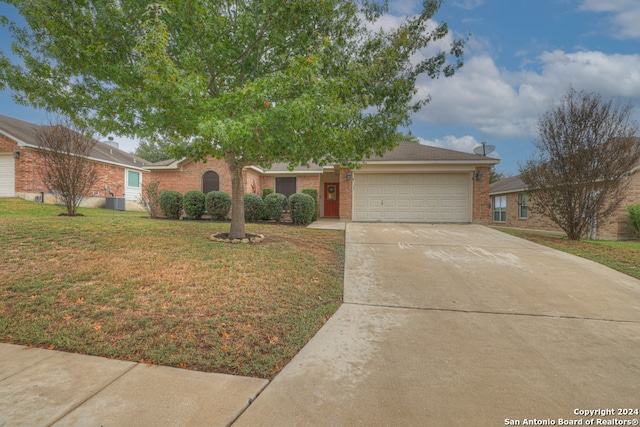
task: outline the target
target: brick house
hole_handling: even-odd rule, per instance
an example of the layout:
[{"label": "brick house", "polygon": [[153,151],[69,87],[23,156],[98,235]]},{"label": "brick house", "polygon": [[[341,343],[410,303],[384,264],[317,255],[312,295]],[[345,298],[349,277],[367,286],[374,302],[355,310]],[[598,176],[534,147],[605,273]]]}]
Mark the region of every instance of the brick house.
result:
[{"label": "brick house", "polygon": [[[374,156],[365,161],[360,168],[353,170],[336,165],[299,167],[289,171],[286,164],[279,163],[266,170],[253,165],[244,169],[245,192],[262,194],[263,189],[269,188],[287,196],[307,188],[317,189],[319,196],[319,216],[357,221],[489,223],[491,213],[489,195],[489,167],[499,162],[495,159],[403,141],[394,149],[380,157]],[[231,193],[230,174],[224,161],[208,157],[205,162],[195,162],[191,159],[171,160],[147,166],[152,178],[159,181],[161,188],[184,192],[195,189],[205,192],[219,190]]]},{"label": "brick house", "polygon": [[[381,156],[370,157],[359,168],[352,170],[336,165],[300,167],[289,170],[286,164],[275,164],[267,170],[254,165],[244,169],[245,193],[262,194],[263,189],[269,188],[287,196],[307,188],[317,189],[319,197],[319,216],[355,221],[489,223],[491,216],[491,205],[489,195],[489,168],[500,161],[491,158],[402,141],[397,147]],[[191,159],[169,160],[152,164],[104,143],[97,143],[90,159],[98,164],[101,178],[84,205],[102,207],[110,190],[127,201],[126,209],[140,209],[136,201],[141,198],[141,185],[158,180],[161,189],[178,191],[184,194],[190,190],[210,191],[219,190],[232,194],[230,174],[224,161],[210,157],[198,162]],[[41,167],[35,137],[37,126],[0,115],[0,197],[19,197],[33,201],[44,191],[46,201],[54,201],[39,180],[37,170]]]},{"label": "brick house", "polygon": [[[0,115],[0,197],[17,197],[27,200],[36,200],[48,203],[56,203],[55,197],[43,183],[40,177],[40,172],[44,165],[37,142],[37,133],[40,126]],[[105,207],[107,197],[114,197],[124,199],[125,208],[129,210],[141,209],[137,202],[141,198],[143,185],[148,182],[150,172],[144,168],[150,163],[107,143],[96,142],[89,158],[96,165],[99,178],[81,205],[91,207]]]},{"label": "brick house", "polygon": [[[564,231],[549,219],[531,210],[527,194],[527,188],[520,178],[517,176],[504,179],[490,185],[490,191],[492,211],[490,224],[496,226],[553,232],[564,234]],[[596,238],[604,240],[625,240],[635,238],[627,216],[627,205],[640,204],[640,165],[631,171],[629,178],[631,180],[626,197],[617,210],[608,220],[599,222],[595,231]]]}]

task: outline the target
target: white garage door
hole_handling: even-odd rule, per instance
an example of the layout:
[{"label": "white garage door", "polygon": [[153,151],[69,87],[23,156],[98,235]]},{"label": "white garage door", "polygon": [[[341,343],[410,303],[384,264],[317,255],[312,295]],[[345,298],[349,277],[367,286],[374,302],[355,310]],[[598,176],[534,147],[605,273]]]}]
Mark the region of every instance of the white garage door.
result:
[{"label": "white garage door", "polygon": [[13,153],[4,154],[0,152],[0,197],[15,197],[15,169],[14,162]]},{"label": "white garage door", "polygon": [[354,213],[353,217],[355,221],[416,222],[471,222],[471,204],[470,174],[356,174],[353,187],[354,191]]}]

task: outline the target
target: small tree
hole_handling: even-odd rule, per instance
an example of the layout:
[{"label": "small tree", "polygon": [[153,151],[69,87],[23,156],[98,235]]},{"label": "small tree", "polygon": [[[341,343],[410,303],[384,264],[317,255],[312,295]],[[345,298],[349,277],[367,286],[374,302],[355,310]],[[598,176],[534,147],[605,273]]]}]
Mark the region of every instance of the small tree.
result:
[{"label": "small tree", "polygon": [[149,218],[159,218],[161,210],[160,207],[160,181],[155,180],[142,186],[142,197],[139,201],[139,203],[149,214]]},{"label": "small tree", "polygon": [[83,135],[85,129],[81,129],[67,120],[62,120],[62,123],[40,126],[36,132],[37,143],[40,149],[39,153],[45,166],[40,170],[40,177],[49,190],[55,194],[57,198],[66,208],[68,215],[75,216],[79,206],[96,182],[98,177],[95,163],[89,160],[90,154],[97,141]]},{"label": "small tree", "polygon": [[529,190],[530,209],[546,216],[563,229],[571,240],[578,240],[592,224],[600,223],[614,213],[624,198],[629,182],[627,175],[640,159],[640,145],[636,137],[637,127],[630,119],[632,104],[623,105],[604,100],[598,95],[570,89],[557,105],[544,114],[538,124],[537,155],[521,167],[521,179]]}]

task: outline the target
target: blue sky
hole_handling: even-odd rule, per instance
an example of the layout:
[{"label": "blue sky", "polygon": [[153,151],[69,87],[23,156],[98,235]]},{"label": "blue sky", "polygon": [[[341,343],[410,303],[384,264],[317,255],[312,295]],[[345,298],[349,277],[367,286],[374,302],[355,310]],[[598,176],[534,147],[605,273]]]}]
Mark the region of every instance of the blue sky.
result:
[{"label": "blue sky", "polygon": [[[519,165],[531,157],[538,118],[571,87],[598,93],[606,99],[614,98],[640,106],[640,24],[640,0],[446,0],[433,20],[447,22],[451,31],[449,39],[469,36],[465,56],[465,65],[454,77],[432,80],[425,78],[418,81],[419,96],[431,95],[432,102],[413,117],[412,132],[422,143],[469,152],[482,141],[496,146],[496,154],[501,160],[498,170],[510,175],[517,174]],[[46,122],[47,113],[14,104],[10,92],[0,92],[0,113],[35,123]],[[392,25],[398,18],[414,11],[418,0],[391,1],[390,14],[381,20],[381,25]],[[0,49],[7,52],[10,41],[6,30],[0,27]],[[117,138],[126,151],[134,151],[135,141]],[[11,14],[9,6],[0,3],[0,15]],[[635,109],[633,119],[640,120],[640,109]]]}]

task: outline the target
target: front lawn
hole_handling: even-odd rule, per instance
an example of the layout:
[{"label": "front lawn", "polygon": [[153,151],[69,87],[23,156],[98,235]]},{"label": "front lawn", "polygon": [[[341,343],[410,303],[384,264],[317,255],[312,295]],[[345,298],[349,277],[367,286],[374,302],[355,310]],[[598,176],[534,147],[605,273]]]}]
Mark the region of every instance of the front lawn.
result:
[{"label": "front lawn", "polygon": [[544,245],[592,260],[634,277],[640,279],[640,241],[636,240],[632,241],[601,241],[583,240],[579,242],[568,240],[565,236],[561,236],[542,233],[530,232],[513,229],[502,229],[498,228],[500,231]]},{"label": "front lawn", "polygon": [[212,242],[206,237],[215,232],[228,231],[228,223],[157,220],[146,219],[143,212],[120,212],[95,209],[79,209],[84,217],[61,217],[62,208],[14,199],[0,199],[0,320],[0,341],[127,360],[205,371],[271,378],[295,355],[340,306],[342,297],[344,233],[340,231],[312,230],[296,226],[260,224],[249,224],[246,231],[265,234],[265,240],[258,244],[234,244]]}]

